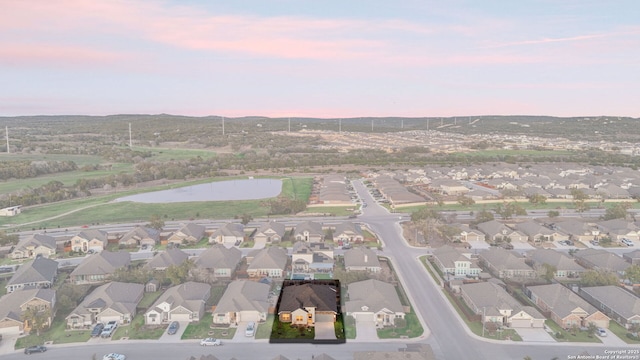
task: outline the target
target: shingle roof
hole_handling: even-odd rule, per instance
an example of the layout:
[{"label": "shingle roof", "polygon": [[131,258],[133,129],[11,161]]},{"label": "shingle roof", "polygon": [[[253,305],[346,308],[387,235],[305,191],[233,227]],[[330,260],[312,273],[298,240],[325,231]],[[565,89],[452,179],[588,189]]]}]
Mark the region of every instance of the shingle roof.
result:
[{"label": "shingle roof", "polygon": [[370,279],[364,281],[356,282],[349,284],[347,292],[349,299],[345,304],[346,312],[361,312],[363,306],[367,306],[369,311],[376,312],[386,309],[395,312],[405,312],[397,293],[393,285],[374,279]]},{"label": "shingle roof", "polygon": [[640,298],[618,286],[600,286],[583,288],[580,290],[587,294],[626,318],[630,318],[640,314]]},{"label": "shingle roof", "polygon": [[527,252],[527,256],[537,264],[547,264],[555,266],[557,270],[564,271],[564,270],[575,271],[584,271],[585,269],[570,258],[564,254],[554,250],[550,249],[537,249]]},{"label": "shingle roof", "polygon": [[318,311],[332,311],[337,312],[337,290],[335,286],[326,284],[303,283],[284,286],[282,292],[278,311],[293,311],[297,309],[308,307],[314,307]]},{"label": "shingle roof", "polygon": [[47,281],[52,283],[57,273],[58,263],[57,261],[42,257],[43,258],[37,258],[25,263],[19,267],[15,273],[8,282],[6,286],[13,285],[37,282],[45,282]]},{"label": "shingle roof", "polygon": [[448,245],[445,245],[440,247],[433,250],[433,256],[437,258],[446,268],[455,268],[455,261],[466,261],[471,262],[470,258],[463,255],[461,251]]},{"label": "shingle roof", "polygon": [[607,269],[613,271],[624,271],[631,265],[618,256],[605,250],[597,249],[593,249],[589,248],[589,249],[580,250],[574,254],[574,258],[581,259],[601,269]]},{"label": "shingle roof", "polygon": [[576,308],[580,308],[590,315],[598,311],[597,309],[572,291],[559,284],[548,284],[550,285],[529,286],[528,289],[550,307],[552,311],[562,318],[566,317],[576,310]]},{"label": "shingle roof", "polygon": [[120,242],[126,242],[132,239],[141,240],[139,239],[149,238],[153,239],[157,241],[159,240],[159,231],[152,228],[137,226],[128,232],[124,234],[120,240]]},{"label": "shingle roof", "polygon": [[344,259],[345,267],[380,267],[380,263],[378,258],[374,251],[364,246],[360,246],[347,250],[344,254]]},{"label": "shingle roof", "polygon": [[126,251],[113,252],[107,251],[103,251],[98,253],[90,255],[87,257],[72,271],[71,276],[82,275],[96,275],[113,274],[115,270],[121,267],[127,266],[130,264],[131,258],[130,253]]},{"label": "shingle roof", "polygon": [[154,303],[149,309],[153,309],[164,302],[169,303],[172,310],[178,307],[183,307],[194,312],[199,311],[202,305],[210,296],[211,290],[211,286],[208,284],[189,281],[183,284],[174,286],[166,290]]},{"label": "shingle roof", "polygon": [[315,235],[324,236],[324,233],[322,229],[322,224],[315,222],[309,221],[305,221],[303,222],[298,224],[295,228],[294,232],[294,236],[301,234],[307,230],[310,234]]},{"label": "shingle roof", "polygon": [[147,263],[147,267],[153,269],[159,269],[166,268],[173,265],[179,265],[188,259],[189,255],[177,248],[170,248],[157,254]]},{"label": "shingle roof", "polygon": [[0,321],[7,318],[17,321],[22,321],[21,314],[22,312],[20,308],[23,304],[33,299],[40,299],[47,302],[52,303],[55,297],[55,290],[49,289],[33,288],[35,289],[27,289],[15,291],[0,297]]},{"label": "shingle roof", "polygon": [[286,251],[281,248],[277,247],[268,247],[257,252],[254,257],[251,261],[248,267],[249,270],[258,269],[280,269],[284,270],[286,266],[288,260],[288,256]]},{"label": "shingle roof", "polygon": [[124,314],[129,313],[134,314],[136,309],[138,299],[142,296],[144,289],[144,285],[140,284],[116,282],[111,282],[98,287],[88,295],[85,298],[70,314],[85,314],[89,313],[88,308],[99,308],[103,310],[110,308],[120,313]]},{"label": "shingle roof", "polygon": [[56,241],[54,237],[48,235],[40,234],[35,234],[19,241],[14,250],[23,250],[30,246],[38,247],[39,246],[43,246],[52,249],[56,249]]},{"label": "shingle roof", "polygon": [[222,313],[244,311],[255,311],[263,313],[267,312],[269,308],[268,297],[270,286],[262,283],[245,280],[235,280],[229,284],[225,292],[216,306],[214,313]]},{"label": "shingle roof", "polygon": [[282,237],[285,235],[286,229],[284,224],[273,221],[264,224],[259,227],[256,233],[260,234],[264,233],[269,230],[273,230],[276,234]]},{"label": "shingle roof", "polygon": [[211,236],[213,238],[220,236],[227,236],[244,237],[245,233],[244,232],[244,225],[239,223],[227,223],[221,227],[213,232]]},{"label": "shingle roof", "polygon": [[355,223],[346,221],[341,223],[337,225],[335,231],[334,230],[334,235],[338,235],[346,232],[353,233],[357,235],[363,235],[362,229],[361,229],[360,225]]},{"label": "shingle roof", "polygon": [[106,244],[108,240],[108,233],[104,231],[97,229],[85,229],[78,233],[76,236],[89,241],[95,239],[100,241]]},{"label": "shingle roof", "polygon": [[499,270],[534,270],[526,264],[523,258],[516,257],[513,253],[504,249],[500,248],[490,248],[492,249],[485,250],[480,253],[479,257]]},{"label": "shingle roof", "polygon": [[227,248],[221,244],[215,244],[210,248],[201,253],[197,259],[196,264],[198,267],[212,269],[235,269],[240,262],[242,257],[242,252],[236,248]]}]

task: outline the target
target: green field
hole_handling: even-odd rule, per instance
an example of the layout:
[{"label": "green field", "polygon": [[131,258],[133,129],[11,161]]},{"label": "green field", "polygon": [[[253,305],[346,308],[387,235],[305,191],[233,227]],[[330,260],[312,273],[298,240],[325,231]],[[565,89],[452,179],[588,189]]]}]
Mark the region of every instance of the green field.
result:
[{"label": "green field", "polygon": [[197,157],[206,158],[212,157],[216,156],[216,152],[210,150],[202,149],[178,149],[172,148],[150,147],[143,147],[135,146],[131,149],[135,151],[147,152],[151,152],[153,160],[163,161],[174,160],[186,160]]}]

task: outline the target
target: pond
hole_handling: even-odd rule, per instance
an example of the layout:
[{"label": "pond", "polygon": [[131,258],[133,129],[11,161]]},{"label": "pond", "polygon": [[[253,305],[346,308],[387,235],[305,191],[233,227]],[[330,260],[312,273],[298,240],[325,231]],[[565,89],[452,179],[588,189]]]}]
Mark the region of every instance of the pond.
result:
[{"label": "pond", "polygon": [[161,203],[184,202],[219,201],[248,200],[264,199],[278,196],[281,192],[282,188],[282,181],[278,179],[240,179],[238,180],[222,181],[164,190],[145,193],[128,196],[116,199],[117,202],[129,201],[143,203]]}]

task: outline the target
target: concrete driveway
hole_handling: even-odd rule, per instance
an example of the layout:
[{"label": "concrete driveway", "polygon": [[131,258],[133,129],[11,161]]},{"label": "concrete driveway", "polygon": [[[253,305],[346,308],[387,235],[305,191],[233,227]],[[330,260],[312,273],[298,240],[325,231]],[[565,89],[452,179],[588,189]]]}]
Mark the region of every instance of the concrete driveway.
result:
[{"label": "concrete driveway", "polygon": [[602,342],[602,343],[608,347],[624,347],[629,345],[621,339],[612,332],[606,328],[607,336],[603,337],[598,336],[598,337]]},{"label": "concrete driveway", "polygon": [[336,340],[334,322],[315,322],[315,340]]},{"label": "concrete driveway", "polygon": [[183,321],[179,322],[179,327],[177,332],[173,335],[169,335],[167,332],[168,326],[167,327],[162,335],[159,339],[159,341],[168,343],[171,342],[180,342],[183,334],[186,328],[189,324],[189,322],[181,322]]},{"label": "concrete driveway", "polygon": [[556,343],[556,340],[543,328],[513,328],[522,338],[524,342],[545,342]]},{"label": "concrete driveway", "polygon": [[356,341],[361,342],[370,342],[379,341],[377,334],[376,326],[374,321],[368,321],[356,320]]},{"label": "concrete driveway", "polygon": [[[237,326],[236,332],[233,338],[233,342],[253,342],[254,340],[255,333],[254,331],[254,336],[248,337],[246,335],[246,329],[249,322],[239,322]],[[256,331],[257,329],[257,324],[256,326]]]}]

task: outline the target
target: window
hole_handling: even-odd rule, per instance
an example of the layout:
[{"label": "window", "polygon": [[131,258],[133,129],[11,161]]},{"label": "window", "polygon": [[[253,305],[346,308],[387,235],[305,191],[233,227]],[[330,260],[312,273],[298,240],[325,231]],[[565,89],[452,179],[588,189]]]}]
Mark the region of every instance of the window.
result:
[{"label": "window", "polygon": [[285,321],[290,321],[290,314],[286,313],[284,314],[282,314],[282,320]]},{"label": "window", "polygon": [[296,322],[302,322],[303,320],[303,316],[296,316]]}]

